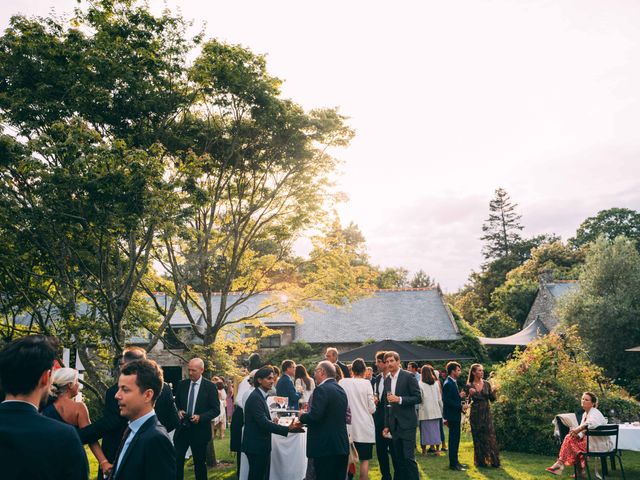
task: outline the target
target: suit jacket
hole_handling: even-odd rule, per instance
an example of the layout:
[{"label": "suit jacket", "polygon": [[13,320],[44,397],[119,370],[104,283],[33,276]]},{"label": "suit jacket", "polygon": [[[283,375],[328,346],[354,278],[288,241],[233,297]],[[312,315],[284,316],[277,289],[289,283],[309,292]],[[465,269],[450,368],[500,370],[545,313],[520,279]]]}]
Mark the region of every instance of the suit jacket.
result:
[{"label": "suit jacket", "polygon": [[288,406],[291,408],[298,408],[298,402],[301,396],[295,389],[294,383],[288,375],[284,374],[279,378],[276,387],[276,394],[279,396],[288,397]]},{"label": "suit jacket", "polygon": [[337,361],[336,365],[341,369],[344,378],[350,378],[351,376],[348,368],[347,365],[342,362],[338,361]]},{"label": "suit jacket", "polygon": [[88,480],[89,470],[86,455],[75,428],[61,422],[40,415],[34,406],[21,402],[5,402],[0,405],[0,477],[4,480]]},{"label": "suit jacket", "polygon": [[313,393],[310,411],[300,416],[300,421],[308,426],[307,445],[306,449],[308,458],[316,458],[331,455],[347,455],[349,450],[348,438],[346,426],[346,414],[348,402],[346,393],[334,379],[328,379],[323,383],[316,387]]},{"label": "suit jacket", "polygon": [[449,376],[444,382],[442,395],[443,399],[443,418],[450,422],[461,422],[462,403],[457,383]]},{"label": "suit jacket", "polygon": [[251,454],[265,454],[271,451],[271,434],[274,433],[280,435],[287,436],[289,432],[287,427],[274,423],[271,419],[269,410],[265,398],[258,387],[248,396],[244,409],[244,430],[242,438],[242,451]]},{"label": "suit jacket", "polygon": [[[405,370],[399,369],[395,390],[395,395],[402,398],[402,404],[392,403],[389,408],[385,408],[385,426],[390,429],[392,436],[399,438],[415,439],[415,431],[418,425],[417,414],[415,406],[421,402],[421,392],[417,380],[413,374]],[[385,378],[385,398],[391,391],[391,377],[390,375]]]},{"label": "suit jacket", "polygon": [[380,431],[384,428],[385,414],[385,408],[387,404],[386,398],[386,394],[384,388],[384,383],[381,387],[379,384],[382,374],[379,374],[373,377],[371,381],[374,394],[378,396],[379,401],[376,406],[376,410],[373,415],[375,427],[376,431]]},{"label": "suit jacket", "polygon": [[136,433],[128,447],[114,477],[114,480],[174,480],[176,476],[176,469],[175,450],[166,430],[158,421],[157,416],[153,415],[143,424]]},{"label": "suit jacket", "polygon": [[[113,462],[124,431],[128,423],[127,419],[120,416],[118,404],[115,395],[118,389],[118,385],[114,385],[105,392],[105,404],[102,418],[84,428],[79,430],[81,441],[85,444],[95,442],[102,438],[102,449],[109,462]],[[158,419],[168,432],[173,430],[179,425],[179,419],[171,390],[168,384],[164,383],[160,394],[156,402],[155,408]]]},{"label": "suit jacket", "polygon": [[[187,433],[197,442],[209,442],[212,438],[210,422],[220,414],[220,404],[216,385],[203,377],[194,405],[193,413],[200,416],[200,420],[198,424],[180,425],[175,432],[176,439],[181,436]],[[179,382],[176,393],[176,405],[179,410],[187,411],[188,398],[191,380],[187,379]]]}]

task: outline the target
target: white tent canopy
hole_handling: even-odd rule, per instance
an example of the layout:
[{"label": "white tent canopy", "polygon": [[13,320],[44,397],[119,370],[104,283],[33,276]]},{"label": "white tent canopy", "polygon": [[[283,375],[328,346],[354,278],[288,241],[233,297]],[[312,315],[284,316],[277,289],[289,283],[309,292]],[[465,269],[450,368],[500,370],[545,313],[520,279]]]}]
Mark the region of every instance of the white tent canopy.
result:
[{"label": "white tent canopy", "polygon": [[490,346],[497,345],[526,345],[535,339],[545,335],[550,332],[540,320],[536,318],[536,320],[519,332],[510,336],[498,338],[478,337],[479,340],[482,344]]}]

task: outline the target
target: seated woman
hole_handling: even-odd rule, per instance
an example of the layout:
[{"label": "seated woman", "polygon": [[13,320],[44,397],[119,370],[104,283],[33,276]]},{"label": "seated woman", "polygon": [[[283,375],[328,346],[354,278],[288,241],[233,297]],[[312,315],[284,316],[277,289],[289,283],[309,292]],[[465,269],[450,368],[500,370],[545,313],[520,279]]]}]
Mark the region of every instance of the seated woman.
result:
[{"label": "seated woman", "polygon": [[[42,411],[42,415],[73,426],[77,428],[82,428],[90,424],[89,413],[86,405],[82,402],[76,402],[75,398],[79,392],[78,371],[70,368],[60,368],[53,373],[51,391],[54,401],[45,407]],[[90,445],[91,450],[98,461],[102,471],[108,474],[112,467],[106,458],[99,443],[95,442]]]},{"label": "seated woman", "polygon": [[[606,424],[606,420],[600,411],[596,408],[597,402],[597,398],[592,392],[584,392],[581,399],[581,405],[584,410],[584,414],[580,425],[570,430],[569,434],[565,437],[561,446],[558,460],[551,466],[546,468],[547,471],[556,475],[561,475],[565,466],[572,466],[579,462],[578,469],[580,475],[585,467],[585,459],[579,454],[586,451],[586,445],[587,441],[583,431],[589,429],[593,429],[600,425]],[[603,452],[611,449],[609,437],[593,437],[590,441],[590,450]]]}]

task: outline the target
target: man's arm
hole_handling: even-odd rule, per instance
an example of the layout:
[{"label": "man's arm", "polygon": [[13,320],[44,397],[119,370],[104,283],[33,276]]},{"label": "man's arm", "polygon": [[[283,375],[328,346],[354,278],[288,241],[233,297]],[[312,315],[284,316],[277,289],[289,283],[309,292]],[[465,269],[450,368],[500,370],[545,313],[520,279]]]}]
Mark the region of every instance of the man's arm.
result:
[{"label": "man's arm", "polygon": [[321,387],[317,387],[314,391],[313,396],[313,400],[310,411],[300,416],[300,422],[309,425],[315,425],[321,423],[324,419],[325,411],[328,404],[328,395],[325,388]]},{"label": "man's arm", "polygon": [[75,431],[71,430],[67,440],[61,450],[64,459],[59,459],[62,465],[64,465],[64,476],[63,478],[71,480],[88,480],[89,476],[89,470],[87,458],[85,451]]},{"label": "man's arm", "polygon": [[245,405],[245,416],[253,420],[260,429],[283,436],[288,436],[289,431],[288,427],[274,423],[267,415],[264,410],[262,405],[260,403],[260,399],[254,396],[250,396]]},{"label": "man's arm", "polygon": [[220,404],[216,385],[209,381],[202,384],[201,387],[206,386],[207,403],[210,407],[208,410],[200,414],[200,422],[210,422],[220,414]]},{"label": "man's arm", "polygon": [[145,467],[143,480],[175,480],[176,476],[176,471],[175,450],[169,438],[161,434],[157,434],[149,438],[145,445]]},{"label": "man's arm", "polygon": [[294,384],[288,376],[283,376],[279,381],[276,390],[277,395],[287,397],[288,399],[289,406],[296,406],[301,396],[295,389]]},{"label": "man's arm", "polygon": [[95,422],[79,430],[80,441],[84,444],[88,444],[96,442],[100,439],[107,433],[116,430],[124,430],[127,420],[119,415],[119,408],[114,396],[113,389],[111,388],[106,392],[105,405],[102,417]]},{"label": "man's arm", "polygon": [[407,388],[408,394],[401,396],[401,405],[408,406],[413,406],[417,404],[421,403],[421,392],[417,381],[414,375],[410,374],[411,375],[405,376],[408,380],[407,384]]},{"label": "man's arm", "polygon": [[164,383],[163,387],[156,404],[156,413],[161,424],[166,428],[167,432],[174,430],[178,426],[180,422],[177,411],[176,405],[174,401],[171,389],[168,384]]}]

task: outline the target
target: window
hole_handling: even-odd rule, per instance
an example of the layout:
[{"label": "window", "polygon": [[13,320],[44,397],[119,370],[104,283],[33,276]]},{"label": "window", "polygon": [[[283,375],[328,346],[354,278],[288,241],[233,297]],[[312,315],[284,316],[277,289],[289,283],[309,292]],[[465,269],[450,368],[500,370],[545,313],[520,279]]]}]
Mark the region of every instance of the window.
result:
[{"label": "window", "polygon": [[272,336],[265,337],[261,339],[260,343],[260,347],[263,348],[276,348],[281,346],[281,339],[280,335],[270,335]]}]

